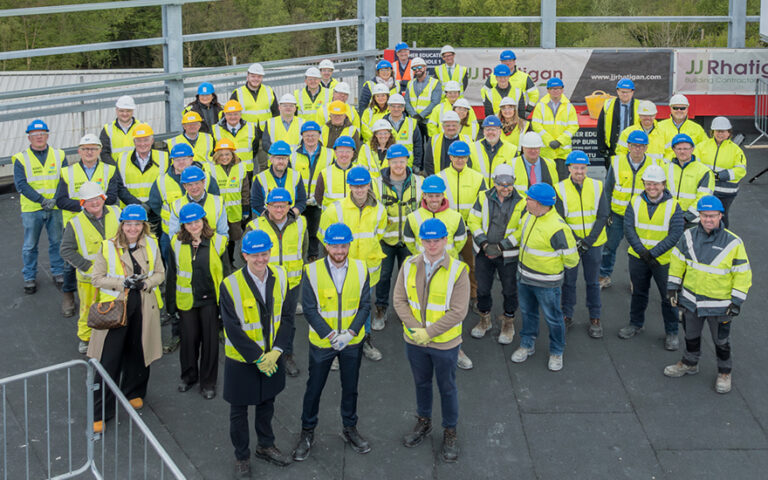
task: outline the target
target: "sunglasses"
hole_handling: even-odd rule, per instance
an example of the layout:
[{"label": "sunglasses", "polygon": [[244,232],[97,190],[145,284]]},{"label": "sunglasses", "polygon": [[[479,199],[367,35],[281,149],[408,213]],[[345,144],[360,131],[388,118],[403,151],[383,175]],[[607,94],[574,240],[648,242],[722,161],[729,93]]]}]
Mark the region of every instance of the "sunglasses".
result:
[{"label": "sunglasses", "polygon": [[509,188],[513,186],[513,184],[511,183],[496,183],[495,185],[499,186],[497,187]]},{"label": "sunglasses", "polygon": [[421,70],[425,67],[419,66],[415,66],[417,67],[412,67],[412,70]]},{"label": "sunglasses", "polygon": [[671,107],[672,110],[683,111],[688,109],[688,107],[684,106],[680,106],[682,107]]}]

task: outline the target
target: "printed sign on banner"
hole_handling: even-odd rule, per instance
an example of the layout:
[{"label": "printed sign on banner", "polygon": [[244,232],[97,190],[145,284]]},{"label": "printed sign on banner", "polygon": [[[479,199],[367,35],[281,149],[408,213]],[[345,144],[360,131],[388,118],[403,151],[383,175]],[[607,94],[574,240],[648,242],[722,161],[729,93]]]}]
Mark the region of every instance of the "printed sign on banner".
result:
[{"label": "printed sign on banner", "polygon": [[756,80],[760,78],[768,79],[768,50],[751,49],[747,50],[723,50],[680,49],[675,52],[675,92],[695,94],[700,93],[754,95]]},{"label": "printed sign on banner", "polygon": [[590,95],[595,91],[600,90],[615,95],[616,83],[623,78],[629,78],[634,81],[636,89],[636,98],[653,101],[655,103],[666,103],[671,95],[670,88],[670,77],[669,72],[671,61],[672,50],[660,51],[615,51],[609,52],[596,50],[591,53],[573,94],[575,103],[582,103],[585,96]]}]

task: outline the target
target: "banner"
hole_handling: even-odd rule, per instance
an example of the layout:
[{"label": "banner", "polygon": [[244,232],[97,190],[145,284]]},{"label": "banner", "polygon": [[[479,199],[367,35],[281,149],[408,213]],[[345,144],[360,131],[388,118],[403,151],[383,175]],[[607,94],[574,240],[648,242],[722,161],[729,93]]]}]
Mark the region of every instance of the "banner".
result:
[{"label": "banner", "polygon": [[672,50],[652,51],[645,52],[641,51],[596,51],[591,52],[573,93],[574,103],[583,103],[585,96],[590,95],[598,89],[616,95],[616,83],[622,78],[629,78],[634,81],[636,98],[653,101],[655,103],[666,103],[671,95],[671,85],[669,72],[672,58]]},{"label": "banner", "polygon": [[734,49],[730,50],[722,49],[681,49],[675,51],[675,92],[687,94],[721,94],[754,95],[756,82],[758,78],[768,79],[768,50],[760,49]]}]

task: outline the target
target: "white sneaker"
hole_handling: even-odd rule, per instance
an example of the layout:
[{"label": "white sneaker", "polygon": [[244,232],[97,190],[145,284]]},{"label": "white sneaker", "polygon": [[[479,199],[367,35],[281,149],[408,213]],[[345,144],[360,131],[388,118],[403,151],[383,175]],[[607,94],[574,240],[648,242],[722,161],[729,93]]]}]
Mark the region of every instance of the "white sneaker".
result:
[{"label": "white sneaker", "polygon": [[718,374],[716,381],[715,388],[717,393],[724,394],[730,392],[732,387],[731,376],[730,372],[727,374]]},{"label": "white sneaker", "polygon": [[521,363],[528,359],[527,358],[535,353],[535,347],[529,348],[524,347],[520,346],[512,355],[511,360],[516,363]]},{"label": "white sneaker", "polygon": [[685,364],[681,361],[675,364],[669,365],[665,367],[663,372],[665,376],[676,378],[681,377],[687,374],[697,374],[699,370],[698,369],[698,365],[694,365],[692,366]]},{"label": "white sneaker", "polygon": [[469,370],[473,368],[473,363],[469,357],[460,348],[457,360],[457,364],[458,368],[465,370]]},{"label": "white sneaker", "polygon": [[559,355],[549,355],[548,368],[549,370],[555,372],[562,370],[563,366],[563,354]]},{"label": "white sneaker", "polygon": [[78,345],[78,352],[81,354],[87,354],[88,349],[89,345],[89,342],[80,340],[79,344]]}]

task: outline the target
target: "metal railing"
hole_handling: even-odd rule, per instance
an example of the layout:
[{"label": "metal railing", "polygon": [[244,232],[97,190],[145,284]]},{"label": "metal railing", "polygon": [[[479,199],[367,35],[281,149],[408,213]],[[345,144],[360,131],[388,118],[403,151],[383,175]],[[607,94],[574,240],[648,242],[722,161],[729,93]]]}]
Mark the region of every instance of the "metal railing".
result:
[{"label": "metal railing", "polygon": [[768,81],[761,78],[756,81],[755,94],[754,125],[756,129],[760,134],[756,139],[748,145],[751,146],[758,142],[762,137],[768,137]]},{"label": "metal railing", "polygon": [[[97,479],[108,477],[121,478],[163,478],[185,479],[183,474],[98,361],[75,360],[0,379],[0,392],[2,403],[2,480],[39,478],[66,479],[87,475]],[[95,395],[102,395],[102,404],[108,390],[116,397],[114,416],[101,435],[93,432]],[[102,379],[96,381],[97,373]],[[74,372],[82,368],[84,372]]]}]

